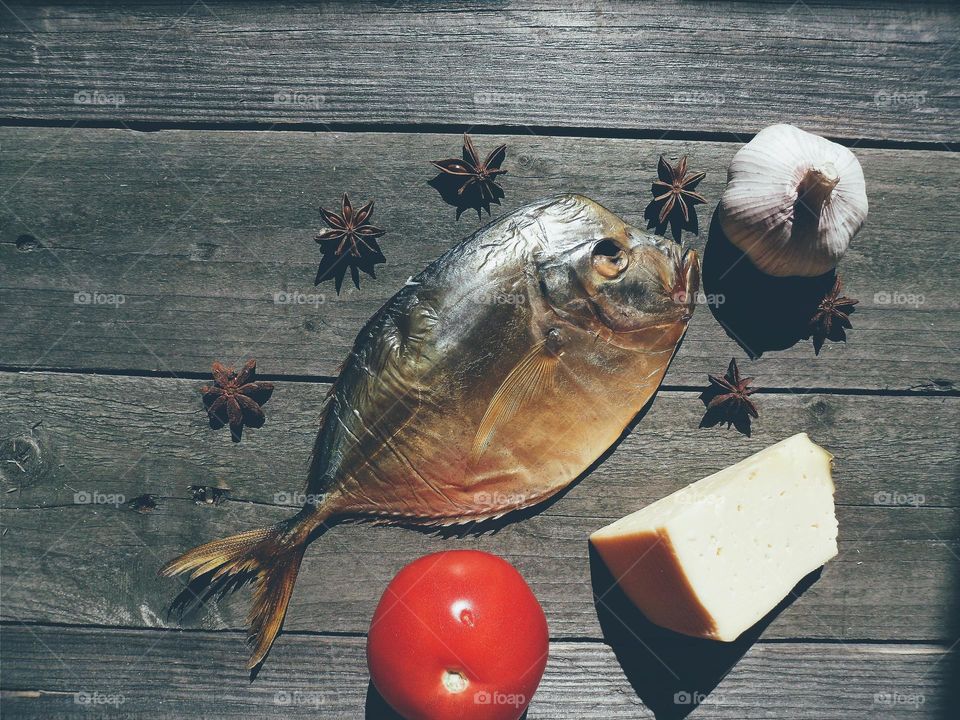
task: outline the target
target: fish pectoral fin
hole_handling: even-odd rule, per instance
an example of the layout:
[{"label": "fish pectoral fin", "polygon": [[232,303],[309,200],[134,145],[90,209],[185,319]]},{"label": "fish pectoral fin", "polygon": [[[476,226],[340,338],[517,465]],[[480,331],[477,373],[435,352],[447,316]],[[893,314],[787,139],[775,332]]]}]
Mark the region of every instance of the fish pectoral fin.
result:
[{"label": "fish pectoral fin", "polygon": [[472,447],[470,458],[472,464],[478,460],[489,445],[495,433],[508,423],[527,404],[540,398],[547,391],[555,386],[559,358],[547,350],[547,340],[536,344],[516,365],[506,377],[492,397],[478,428]]}]

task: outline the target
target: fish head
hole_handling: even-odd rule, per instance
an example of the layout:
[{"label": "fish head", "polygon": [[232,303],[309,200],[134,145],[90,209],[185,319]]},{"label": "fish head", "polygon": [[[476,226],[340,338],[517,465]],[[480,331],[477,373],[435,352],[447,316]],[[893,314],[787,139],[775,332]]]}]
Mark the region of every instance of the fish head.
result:
[{"label": "fish head", "polygon": [[539,218],[541,246],[535,258],[541,292],[550,308],[569,322],[592,331],[614,345],[631,350],[657,351],[675,346],[682,337],[693,312],[700,281],[699,262],[695,251],[683,249],[671,241],[631,226],[597,203],[581,195],[562,195],[543,207]]}]

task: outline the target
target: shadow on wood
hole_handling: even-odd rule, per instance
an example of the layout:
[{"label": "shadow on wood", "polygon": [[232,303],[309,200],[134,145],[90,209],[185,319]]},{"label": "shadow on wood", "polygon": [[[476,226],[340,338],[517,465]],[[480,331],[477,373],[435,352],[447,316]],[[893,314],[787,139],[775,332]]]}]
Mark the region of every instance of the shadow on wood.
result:
[{"label": "shadow on wood", "polygon": [[[214,540],[187,551],[186,555],[204,550],[211,544],[219,546],[212,552],[206,551],[204,561],[210,569],[197,575],[191,575],[184,581],[179,570],[170,576],[181,583],[182,588],[169,607],[166,617],[176,616],[181,623],[186,620],[192,621],[196,613],[207,608],[211,602],[218,602],[248,584],[254,584],[253,597],[249,600],[251,609],[247,622],[249,628],[248,643],[253,653],[261,635],[254,617],[258,603],[256,591],[273,575],[284,572],[283,546],[278,543],[267,546],[264,541],[282,525],[274,525],[263,529],[267,531],[252,541],[240,534]],[[279,625],[265,652],[250,670],[249,681],[255,681],[269,655],[274,642],[282,636],[283,623],[286,615],[288,596],[279,607]],[[322,523],[311,531],[295,559],[290,587],[295,583],[302,553],[309,545],[328,531],[331,527]],[[250,548],[242,555],[231,555],[223,550],[224,545],[234,548]],[[216,566],[212,567],[207,560],[212,558]],[[165,573],[166,564],[160,571],[161,576]],[[268,557],[262,552],[271,552]]]},{"label": "shadow on wood", "polygon": [[[367,720],[403,720],[405,719],[389,706],[371,681],[368,685],[366,697],[364,718]],[[519,720],[524,720],[528,717],[526,710]]]},{"label": "shadow on wood", "polygon": [[371,680],[368,684],[365,705],[365,716],[366,720],[404,720],[402,716],[392,709],[383,698]]},{"label": "shadow on wood", "polygon": [[620,589],[603,561],[591,545],[589,550],[594,600],[604,639],[612,648],[628,680],[638,695],[659,720],[682,720],[701,704],[711,704],[710,693],[749,649],[773,619],[819,578],[821,569],[808,574],[781,603],[734,642],[722,642],[689,637],[654,625],[633,604]]},{"label": "shadow on wood", "polygon": [[815,313],[820,301],[832,288],[835,278],[834,270],[818,277],[774,277],[761,272],[743,253],[730,242],[720,226],[719,205],[712,218],[702,266],[703,287],[712,313],[730,337],[742,347],[751,358],[757,358],[767,351],[785,349],[810,336],[809,322]]},{"label": "shadow on wood", "polygon": [[440,173],[427,183],[439,193],[444,202],[456,208],[456,219],[459,220],[461,215],[468,209],[476,210],[479,219],[482,219],[482,210],[486,210],[490,216],[490,203],[500,205],[500,201],[504,196],[504,191],[498,186],[491,186],[490,191],[493,199],[489,199],[483,195],[479,186],[475,182],[461,194],[460,189],[463,185],[463,177]]}]

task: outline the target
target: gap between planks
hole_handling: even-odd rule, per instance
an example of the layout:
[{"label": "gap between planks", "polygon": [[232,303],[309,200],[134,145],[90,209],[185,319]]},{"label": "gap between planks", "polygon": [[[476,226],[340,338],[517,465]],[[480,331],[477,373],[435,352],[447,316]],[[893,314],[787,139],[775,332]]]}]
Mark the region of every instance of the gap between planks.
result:
[{"label": "gap between planks", "polygon": [[[461,123],[413,123],[271,122],[180,122],[166,121],[80,120],[76,121],[12,117],[0,117],[0,127],[27,128],[110,129],[147,133],[170,131],[277,132],[343,133],[452,134],[492,135],[519,134],[542,137],[710,142],[743,144],[749,142],[756,133],[686,131],[666,128],[608,128],[597,126],[546,126],[492,125]],[[953,153],[960,149],[959,143],[936,141],[914,141],[867,138],[854,138],[824,135],[827,139],[847,147],[864,149],[913,150],[942,152],[945,148]]]},{"label": "gap between planks", "polygon": [[[932,642],[928,639],[895,638],[889,639],[854,638],[849,639],[806,637],[765,638],[761,636],[752,643],[756,645],[837,645],[854,649],[859,646],[870,647],[875,651],[910,655],[943,654],[951,651],[952,647],[949,643]],[[247,636],[248,631],[242,628],[230,628],[212,629],[208,628],[136,626],[119,624],[113,625],[102,624],[0,619],[0,627],[20,627],[48,629],[53,628],[81,631],[89,630],[94,631],[150,633],[160,634],[169,633],[180,633],[198,637]],[[340,638],[365,639],[368,633],[344,631],[317,631],[295,629],[282,631],[283,636],[313,638]],[[550,641],[577,644],[592,644],[611,645],[605,638],[579,635],[550,635]]]},{"label": "gap between planks", "polygon": [[[132,369],[49,367],[42,366],[34,367],[0,364],[0,373],[29,374],[54,374],[85,375],[103,377],[141,377],[145,378],[210,381],[209,373],[190,371],[155,371]],[[960,397],[960,389],[897,389],[841,387],[791,387],[765,386],[758,389],[756,394],[782,395],[838,395],[896,397]],[[317,384],[331,384],[338,380],[336,376],[317,375],[275,374],[257,373],[258,380],[274,382]],[[664,384],[659,387],[658,393],[679,393],[700,392],[706,389],[710,382],[705,381],[703,385]],[[939,387],[936,383],[931,382],[935,387]]]}]

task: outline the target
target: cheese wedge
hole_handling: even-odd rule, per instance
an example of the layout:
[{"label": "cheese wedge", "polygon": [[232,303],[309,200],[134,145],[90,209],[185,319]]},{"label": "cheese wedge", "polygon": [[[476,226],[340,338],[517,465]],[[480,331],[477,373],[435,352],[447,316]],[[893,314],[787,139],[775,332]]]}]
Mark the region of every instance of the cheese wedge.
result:
[{"label": "cheese wedge", "polygon": [[628,598],[654,623],[686,635],[732,642],[776,606],[803,577],[837,555],[837,533],[831,472],[832,455],[801,433],[771,446],[734,465],[678,491],[593,533],[589,539]]}]

